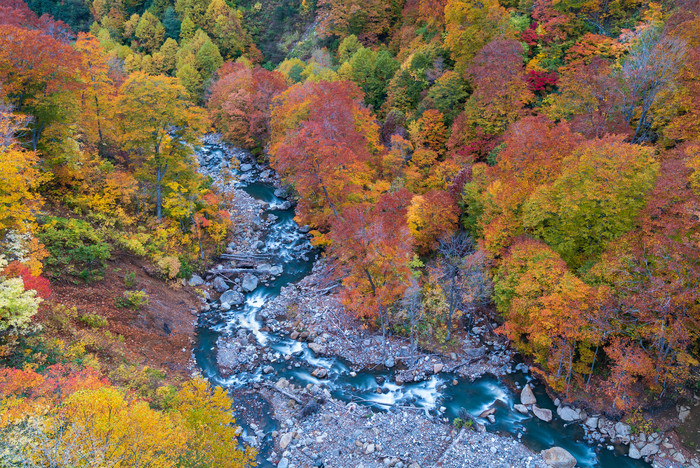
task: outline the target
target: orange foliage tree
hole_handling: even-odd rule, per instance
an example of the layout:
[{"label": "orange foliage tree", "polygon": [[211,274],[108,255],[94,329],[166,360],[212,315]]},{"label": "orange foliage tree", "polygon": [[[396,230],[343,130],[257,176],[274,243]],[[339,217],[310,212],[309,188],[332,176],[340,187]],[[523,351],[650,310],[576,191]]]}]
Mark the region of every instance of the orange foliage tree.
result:
[{"label": "orange foliage tree", "polygon": [[301,221],[320,229],[328,229],[331,218],[339,216],[347,206],[361,202],[367,194],[362,190],[372,184],[376,172],[379,168],[379,129],[368,109],[364,107],[362,94],[358,87],[349,81],[296,84],[276,99],[272,114],[272,132],[269,150],[273,167],[290,183],[294,185],[301,198],[298,208]]},{"label": "orange foliage tree", "polygon": [[412,239],[406,224],[406,208],[410,200],[410,194],[405,189],[394,193],[385,193],[373,204],[356,205],[347,209],[334,221],[329,235],[332,239],[331,252],[342,264],[347,275],[343,278],[344,289],[343,294],[344,302],[355,310],[359,317],[372,323],[378,319],[383,332],[389,324],[389,307],[401,298],[406,287],[411,273],[408,264],[412,257]]},{"label": "orange foliage tree", "polygon": [[270,133],[271,104],[274,98],[287,88],[284,76],[276,71],[271,72],[259,67],[251,68],[242,63],[226,63],[219,72],[219,80],[214,84],[208,105],[211,118],[216,128],[221,131],[225,138],[248,149],[261,148],[267,143]]}]

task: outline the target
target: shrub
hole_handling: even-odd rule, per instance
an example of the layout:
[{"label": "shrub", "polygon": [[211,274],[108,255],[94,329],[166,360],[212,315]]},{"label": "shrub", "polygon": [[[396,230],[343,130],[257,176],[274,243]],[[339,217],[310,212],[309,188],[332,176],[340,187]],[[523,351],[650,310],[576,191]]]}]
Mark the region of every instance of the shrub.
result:
[{"label": "shrub", "polygon": [[12,278],[21,278],[23,282],[25,290],[35,290],[38,296],[44,299],[48,298],[52,292],[49,281],[41,275],[33,275],[29,268],[25,265],[17,261],[12,261],[2,272],[3,276],[9,279]]},{"label": "shrub", "polygon": [[126,274],[125,272],[124,283],[126,288],[131,289],[135,287],[137,283],[136,276],[134,272],[127,272]]},{"label": "shrub", "polygon": [[108,326],[108,320],[104,317],[100,315],[94,314],[84,314],[79,317],[79,321],[90,328],[103,328]]},{"label": "shrub", "polygon": [[51,218],[40,229],[38,234],[41,241],[46,247],[50,254],[45,263],[53,279],[67,276],[87,282],[100,280],[104,277],[106,261],[111,256],[111,246],[105,242],[102,234],[97,231],[87,222],[75,219]]},{"label": "shrub", "polygon": [[180,270],[180,262],[177,257],[171,256],[164,256],[156,258],[156,264],[161,272],[166,278],[171,279],[176,278]]},{"label": "shrub", "polygon": [[149,296],[143,291],[125,291],[122,297],[118,297],[115,302],[118,307],[129,308],[133,310],[137,310],[142,308],[148,306],[149,300]]}]

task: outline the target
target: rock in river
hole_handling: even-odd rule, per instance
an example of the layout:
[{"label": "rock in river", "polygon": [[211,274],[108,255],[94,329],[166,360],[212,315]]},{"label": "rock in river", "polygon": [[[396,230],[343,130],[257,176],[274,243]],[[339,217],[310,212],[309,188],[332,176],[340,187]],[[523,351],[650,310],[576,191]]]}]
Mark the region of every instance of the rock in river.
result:
[{"label": "rock in river", "polygon": [[573,468],[577,462],[575,458],[566,450],[560,447],[553,447],[543,451],[541,453],[545,462],[549,467],[556,468]]},{"label": "rock in river", "polygon": [[231,305],[242,305],[245,300],[244,296],[240,293],[236,291],[231,290],[227,290],[221,295],[220,300],[221,304],[225,302]]},{"label": "rock in river", "polygon": [[542,420],[546,422],[550,422],[552,419],[552,411],[548,409],[541,408],[537,407],[539,406],[533,405],[532,410],[535,416],[541,420]]},{"label": "rock in river", "polygon": [[570,407],[562,406],[557,409],[557,414],[565,421],[574,421],[580,419],[580,415],[579,411]]},{"label": "rock in river", "polygon": [[243,276],[242,285],[243,290],[247,292],[251,292],[257,288],[258,284],[258,279],[259,278],[249,273]]},{"label": "rock in river", "polygon": [[313,342],[308,344],[309,348],[315,353],[318,354],[322,354],[326,352],[326,346],[322,344]]},{"label": "rock in river", "polygon": [[640,459],[642,455],[641,454],[638,449],[634,444],[630,444],[629,449],[628,456],[633,459]]},{"label": "rock in river", "polygon": [[532,405],[536,404],[536,399],[529,384],[526,384],[521,393],[521,403],[524,405]]}]

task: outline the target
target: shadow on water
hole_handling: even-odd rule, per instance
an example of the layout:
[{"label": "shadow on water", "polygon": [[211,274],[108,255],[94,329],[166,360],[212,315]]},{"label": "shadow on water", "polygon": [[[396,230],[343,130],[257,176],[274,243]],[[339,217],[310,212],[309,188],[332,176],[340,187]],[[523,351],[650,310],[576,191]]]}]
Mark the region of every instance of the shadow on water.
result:
[{"label": "shadow on water", "polygon": [[[425,381],[395,385],[393,370],[365,370],[352,376],[348,363],[339,358],[317,356],[305,344],[281,335],[263,331],[258,313],[266,303],[279,295],[281,288],[300,280],[311,272],[317,253],[294,221],[294,211],[277,209],[284,201],[274,195],[274,187],[269,184],[254,182],[240,185],[250,195],[269,204],[267,212],[278,217],[268,231],[263,252],[271,254],[283,265],[283,274],[266,286],[262,286],[247,295],[245,305],[227,312],[219,311],[213,322],[200,319],[195,352],[196,361],[203,374],[213,382],[230,390],[239,408],[237,417],[244,430],[244,440],[255,431],[246,421],[256,421],[260,443],[259,466],[271,466],[266,459],[273,447],[270,432],[277,429],[277,423],[272,417],[272,408],[251,389],[252,384],[267,379],[286,378],[296,385],[321,384],[326,385],[334,397],[344,401],[355,401],[379,411],[390,409],[392,405],[413,406],[435,417],[457,418],[465,410],[473,419],[492,406],[496,408],[494,424],[478,418],[488,431],[513,435],[535,452],[554,446],[561,446],[574,455],[580,467],[625,468],[650,467],[647,463],[627,457],[625,448],[616,445],[612,451],[583,441],[584,431],[578,423],[567,423],[557,417],[554,404],[541,385],[535,385],[534,390],[540,407],[553,410],[554,418],[550,424],[517,412],[512,406],[520,401],[511,389],[516,384],[523,385],[532,378],[519,372],[500,380],[493,376],[486,376],[472,381],[450,374],[438,374]],[[254,334],[259,343],[282,356],[291,355],[291,360],[264,364],[273,366],[275,372],[264,376],[261,370],[239,373],[229,378],[221,377],[216,360],[216,343],[220,336],[235,333],[241,327]],[[319,366],[328,370],[328,379],[319,380],[310,373]],[[445,413],[438,412],[441,406],[445,407]]]}]

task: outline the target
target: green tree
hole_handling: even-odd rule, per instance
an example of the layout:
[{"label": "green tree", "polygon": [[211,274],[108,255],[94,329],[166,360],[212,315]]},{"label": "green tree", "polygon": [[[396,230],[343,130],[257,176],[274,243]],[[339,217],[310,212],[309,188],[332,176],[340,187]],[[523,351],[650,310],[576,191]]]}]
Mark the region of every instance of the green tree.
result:
[{"label": "green tree", "polygon": [[136,27],[135,36],[141,46],[150,53],[154,52],[162,45],[165,34],[165,30],[163,24],[152,14],[147,10],[140,19]]},{"label": "green tree", "polygon": [[161,45],[160,52],[163,56],[162,61],[162,71],[167,74],[171,74],[175,71],[176,67],[176,57],[179,47],[176,41],[171,38],[167,38],[162,46]]},{"label": "green tree", "polygon": [[558,252],[571,267],[579,267],[600,253],[608,242],[633,229],[639,211],[645,204],[648,193],[653,186],[659,167],[653,156],[653,150],[641,146],[624,143],[620,136],[612,136],[601,140],[595,140],[584,144],[563,162],[564,171],[560,177],[551,184],[541,186],[531,195],[524,208],[524,224],[537,236]]},{"label": "green tree", "polygon": [[180,36],[181,21],[180,21],[175,10],[172,6],[168,6],[164,13],[162,22],[165,30],[165,36],[170,39],[177,40]]},{"label": "green tree", "polygon": [[180,39],[182,43],[186,42],[193,38],[197,28],[195,24],[189,16],[185,16],[181,24],[180,29]]},{"label": "green tree", "polygon": [[447,71],[441,76],[429,90],[427,95],[430,104],[442,113],[450,124],[459,113],[462,106],[468,95],[464,81],[460,77],[455,71]]},{"label": "green tree", "polygon": [[349,35],[342,40],[338,48],[337,54],[338,62],[343,63],[349,61],[352,57],[362,46],[362,45],[358,39],[355,35]]}]

